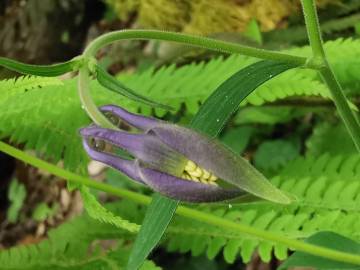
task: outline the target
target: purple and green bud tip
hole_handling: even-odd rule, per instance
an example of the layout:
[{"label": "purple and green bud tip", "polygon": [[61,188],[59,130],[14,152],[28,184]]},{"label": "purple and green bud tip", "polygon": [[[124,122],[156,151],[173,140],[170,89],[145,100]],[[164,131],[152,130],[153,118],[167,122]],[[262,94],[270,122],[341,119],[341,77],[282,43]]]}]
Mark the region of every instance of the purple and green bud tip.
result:
[{"label": "purple and green bud tip", "polygon": [[[273,185],[247,161],[233,152],[218,141],[210,138],[193,130],[163,121],[131,113],[117,106],[109,105],[101,107],[101,111],[116,125],[120,126],[122,120],[142,132],[136,133],[102,128],[94,125],[84,128],[80,132],[83,138],[84,148],[91,158],[106,164],[120,171],[139,183],[149,186],[151,189],[174,199],[190,202],[214,202],[232,199],[248,192],[258,197],[271,201],[284,204],[291,204],[291,199]],[[115,154],[114,148],[120,148],[124,150],[133,158],[127,159],[121,158]]]}]

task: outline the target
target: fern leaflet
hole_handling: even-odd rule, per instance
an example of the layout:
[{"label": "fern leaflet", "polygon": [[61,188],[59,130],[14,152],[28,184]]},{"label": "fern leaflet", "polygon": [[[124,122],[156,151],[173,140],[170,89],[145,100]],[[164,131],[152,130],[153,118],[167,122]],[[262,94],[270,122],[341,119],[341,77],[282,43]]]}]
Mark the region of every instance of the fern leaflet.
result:
[{"label": "fern leaflet", "polygon": [[[1,269],[6,270],[54,270],[79,270],[102,269],[106,270],[123,269],[126,265],[130,251],[128,246],[120,241],[113,250],[107,251],[103,250],[97,242],[101,240],[112,239],[127,239],[132,236],[125,231],[121,230],[114,226],[109,224],[105,224],[93,219],[85,214],[61,225],[57,228],[48,232],[48,239],[42,241],[38,244],[33,244],[26,246],[19,246],[0,252]],[[139,218],[134,216],[137,212],[137,206],[129,201],[126,206],[116,205],[108,205],[109,210],[114,211],[118,211],[123,207],[122,211],[132,217],[138,222],[140,222]],[[160,270],[151,262],[147,260],[142,269],[145,270]]]},{"label": "fern leaflet", "polygon": [[113,213],[101,205],[87,187],[83,186],[80,189],[85,209],[89,215],[91,217],[102,222],[109,223],[119,228],[127,230],[130,232],[138,232],[140,226],[136,224],[130,222]]}]

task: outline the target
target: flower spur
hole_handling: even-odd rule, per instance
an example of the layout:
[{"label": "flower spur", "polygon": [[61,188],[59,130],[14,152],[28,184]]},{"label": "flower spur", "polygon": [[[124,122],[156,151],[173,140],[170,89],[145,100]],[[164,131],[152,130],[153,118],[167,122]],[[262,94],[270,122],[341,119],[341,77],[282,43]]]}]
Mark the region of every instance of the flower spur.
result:
[{"label": "flower spur", "polygon": [[[138,129],[142,133],[133,133],[103,128],[93,125],[80,130],[83,140],[83,144],[86,151],[91,158],[106,164],[120,171],[136,181],[143,184],[160,193],[172,198],[189,202],[213,202],[231,199],[248,192],[258,197],[279,203],[291,203],[290,198],[268,182],[266,178],[246,161],[218,141],[193,130],[163,121],[131,113],[117,106],[108,105],[100,108],[103,113],[116,125],[120,125],[121,120]],[[125,150],[133,159],[121,158],[112,151],[106,150],[108,145]]]}]

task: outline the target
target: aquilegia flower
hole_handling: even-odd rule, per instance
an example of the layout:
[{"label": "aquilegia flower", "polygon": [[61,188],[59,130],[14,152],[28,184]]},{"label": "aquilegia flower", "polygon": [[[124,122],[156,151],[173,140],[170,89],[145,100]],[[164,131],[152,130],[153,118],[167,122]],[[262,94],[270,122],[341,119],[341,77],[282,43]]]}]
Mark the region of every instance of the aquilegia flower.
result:
[{"label": "aquilegia flower", "polygon": [[[101,111],[115,124],[119,126],[121,119],[142,132],[140,133],[132,133],[124,131],[102,128],[94,125],[81,129],[81,133],[85,150],[92,159],[102,162],[120,171],[136,181],[145,185],[162,194],[175,199],[191,202],[211,202],[231,199],[247,192],[259,197],[279,203],[290,203],[290,199],[283,193],[267,181],[267,179],[244,159],[234,153],[218,141],[210,138],[193,130],[163,121],[131,113],[119,107],[109,105],[101,107]],[[119,157],[113,149],[120,148],[126,151],[132,158],[127,159]]]}]

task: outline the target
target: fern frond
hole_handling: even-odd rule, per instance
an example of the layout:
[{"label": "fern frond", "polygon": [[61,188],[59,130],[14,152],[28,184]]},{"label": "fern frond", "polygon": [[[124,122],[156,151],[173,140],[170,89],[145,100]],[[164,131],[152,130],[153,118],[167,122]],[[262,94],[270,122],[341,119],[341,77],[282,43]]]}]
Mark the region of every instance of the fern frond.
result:
[{"label": "fern frond", "polygon": [[[132,89],[136,89],[158,101],[172,106],[179,109],[183,102],[190,113],[194,114],[198,109],[199,105],[226,79],[238,70],[254,62],[256,59],[238,55],[233,55],[227,58],[219,57],[214,59],[207,63],[192,64],[176,69],[175,65],[164,67],[156,71],[153,67],[141,73],[129,75],[123,74],[118,77],[123,81]],[[281,99],[297,96],[319,96],[325,98],[331,98],[327,88],[321,81],[316,71],[303,69],[299,69],[287,71],[262,85],[248,97],[244,101],[242,105],[248,104],[255,105],[261,105],[266,102],[272,102]],[[360,40],[346,39],[339,39],[334,41],[330,41],[325,44],[325,48],[330,62],[340,82],[346,86],[354,88],[360,85],[360,81],[358,75],[358,69],[360,65],[360,61],[356,56],[360,51]],[[311,56],[310,48],[307,46],[302,48],[295,48],[287,52],[304,56]],[[160,116],[166,112],[159,109],[155,112]],[[144,106],[138,105],[140,109],[145,109]]]},{"label": "fern frond", "polygon": [[10,79],[4,80],[0,80],[0,86],[1,100],[3,101],[10,97],[14,95],[21,94],[28,91],[41,88],[52,85],[63,85],[62,81],[55,77],[48,77],[28,76],[21,76],[21,77]]},{"label": "fern frond", "polygon": [[[193,64],[176,69],[172,66],[158,70],[150,69],[142,73],[129,76],[119,76],[123,81],[133,89],[140,89],[155,99],[179,109],[184,102],[188,112],[192,114],[196,113],[200,105],[220,84],[237,71],[254,62],[254,59],[242,56],[234,55],[227,58],[219,57],[207,63]],[[261,105],[267,102],[272,102],[294,96],[319,96],[325,98],[330,98],[327,88],[320,82],[312,78],[307,78],[302,72],[289,70],[262,85],[245,99],[241,106],[248,104],[255,105]],[[162,116],[166,111],[157,108],[155,111],[157,115]],[[143,105],[137,105],[141,111],[146,110]]]},{"label": "fern frond", "polygon": [[[86,157],[82,151],[80,141],[80,137],[77,133],[77,129],[88,122],[85,112],[83,115],[77,113],[71,116],[71,110],[64,109],[63,113],[60,106],[71,106],[69,95],[73,95],[72,101],[76,102],[78,107],[80,105],[76,95],[76,91],[73,93],[66,92],[66,88],[64,84],[56,79],[35,77],[24,77],[20,79],[5,81],[2,86],[13,86],[6,91],[12,96],[14,101],[12,109],[4,109],[2,116],[8,119],[10,125],[16,129],[9,133],[12,140],[19,142],[23,139],[27,147],[36,149],[40,153],[44,153],[53,158],[55,162],[60,159],[65,148],[65,166],[71,167],[75,170],[79,165],[85,167],[86,163]],[[138,224],[133,224],[105,209],[90,192],[88,188],[84,187],[80,187],[81,193],[85,208],[90,216],[103,222],[110,223],[120,228],[134,232],[138,230]],[[32,120],[21,118],[17,121],[12,118],[11,113],[16,113],[19,108],[23,108],[26,116],[32,115]],[[40,104],[37,102],[43,102],[35,97],[39,95],[45,96],[48,95],[51,99],[47,100],[48,104],[44,103]],[[13,91],[21,93],[27,90],[33,90],[19,96],[24,97],[22,104]],[[9,127],[4,122],[0,129]],[[54,104],[57,104],[59,108],[54,112]],[[45,90],[41,86],[52,85]],[[24,124],[19,128],[19,120]],[[83,162],[79,160],[83,155]],[[70,89],[75,90],[75,86]],[[45,117],[41,117],[43,113]]]},{"label": "fern frond", "polygon": [[337,155],[352,154],[357,153],[355,146],[349,134],[344,125],[345,124],[339,123],[334,125],[326,122],[318,125],[313,129],[313,132],[306,142],[307,149],[306,154],[312,156],[319,156],[323,154],[327,153],[333,156]]},{"label": "fern frond", "polygon": [[[25,143],[25,148],[34,149],[40,154],[44,155],[55,163],[61,159],[64,159],[64,166],[73,171],[85,171],[88,160],[87,156],[82,148],[78,129],[89,124],[90,120],[81,106],[77,93],[75,80],[64,81],[64,85],[52,85],[39,89],[35,89],[26,93],[12,96],[3,102],[0,96],[0,107],[2,112],[0,116],[0,137],[10,137],[11,140],[18,143]],[[121,104],[121,97],[103,89],[97,84],[93,93],[95,98],[99,104],[114,103]]]},{"label": "fern frond", "polygon": [[128,220],[124,219],[118,215],[115,215],[114,213],[107,209],[98,202],[94,195],[90,193],[90,191],[87,187],[83,186],[80,189],[84,206],[89,216],[99,221],[112,224],[117,227],[121,229],[127,230],[130,232],[138,232],[140,227],[140,226],[134,223],[129,222]]},{"label": "fern frond", "polygon": [[[82,270],[98,269],[111,270],[125,267],[129,253],[129,247],[119,243],[119,246],[113,251],[99,251],[100,246],[96,247],[96,241],[110,239],[127,239],[132,236],[112,225],[103,223],[93,219],[86,214],[84,214],[48,232],[48,239],[44,240],[37,244],[15,247],[8,250],[4,250],[0,251],[1,270],[54,270],[73,270],[84,269]],[[138,206],[128,201],[125,205],[112,204],[107,207],[112,211],[117,211],[121,210],[134,220],[140,222],[141,216],[138,215]],[[151,262],[147,260],[142,269],[145,270],[160,270]]]}]

